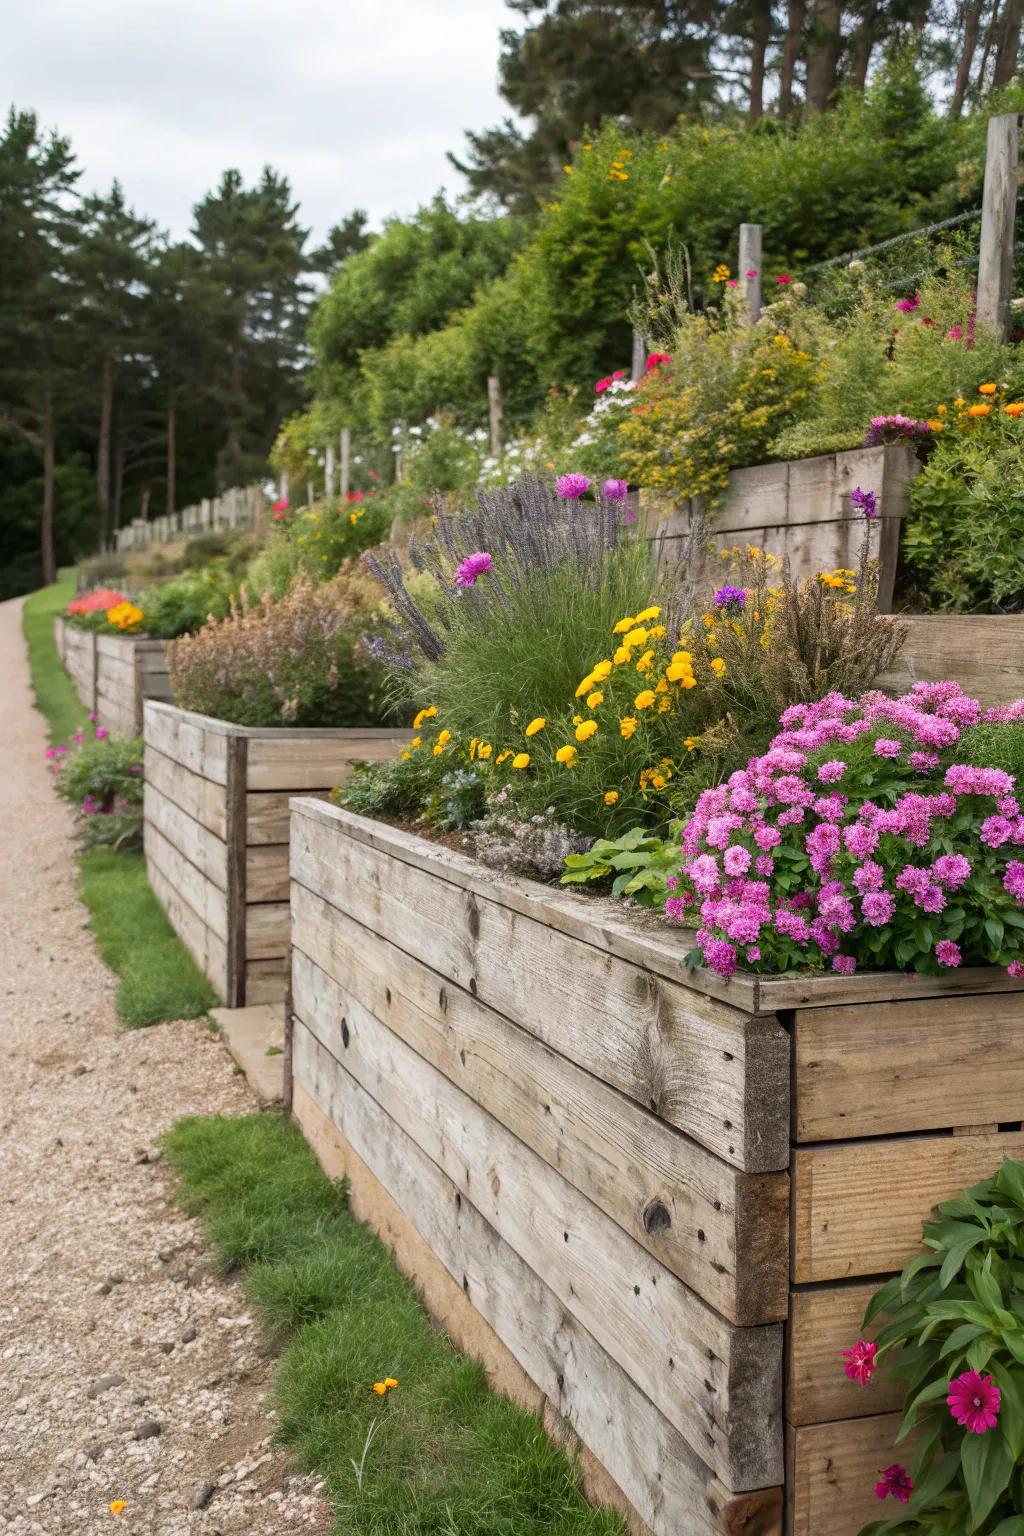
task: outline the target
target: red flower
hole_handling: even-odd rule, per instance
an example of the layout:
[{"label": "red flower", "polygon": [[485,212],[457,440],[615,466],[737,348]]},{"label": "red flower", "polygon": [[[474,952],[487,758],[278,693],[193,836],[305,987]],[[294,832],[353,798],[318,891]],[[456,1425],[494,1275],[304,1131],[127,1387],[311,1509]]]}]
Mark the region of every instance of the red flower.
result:
[{"label": "red flower", "polygon": [[842,1352],[845,1363],[844,1370],[847,1377],[858,1382],[863,1386],[867,1386],[876,1368],[877,1343],[869,1341],[860,1340],[851,1348]]},{"label": "red flower", "polygon": [[879,1500],[883,1500],[890,1495],[899,1502],[907,1503],[914,1490],[914,1484],[905,1467],[899,1464],[894,1464],[884,1470],[880,1480],[875,1486],[874,1493]]},{"label": "red flower", "polygon": [[648,354],[645,364],[645,371],[649,372],[653,371],[662,365],[671,361],[669,354],[658,352]]},{"label": "red flower", "polygon": [[983,1434],[996,1425],[1001,1403],[1001,1394],[991,1375],[982,1376],[972,1369],[950,1382],[947,1404],[956,1422],[973,1433]]},{"label": "red flower", "polygon": [[596,382],[594,387],[595,393],[603,393],[609,389],[612,381],[610,376],[601,379]]},{"label": "red flower", "polygon": [[777,283],[784,286],[790,284],[792,281],[792,277],[788,274],[779,274],[776,279]]}]

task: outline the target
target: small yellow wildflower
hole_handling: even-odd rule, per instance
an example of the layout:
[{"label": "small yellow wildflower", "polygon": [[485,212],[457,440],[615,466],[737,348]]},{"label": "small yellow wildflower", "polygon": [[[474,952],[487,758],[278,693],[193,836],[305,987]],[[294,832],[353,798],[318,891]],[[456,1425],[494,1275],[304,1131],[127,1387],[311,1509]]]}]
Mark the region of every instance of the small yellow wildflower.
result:
[{"label": "small yellow wildflower", "polygon": [[991,405],[987,403],[972,404],[968,409],[967,413],[970,417],[975,418],[985,417],[991,413]]},{"label": "small yellow wildflower", "polygon": [[385,1379],[384,1384],[387,1389],[392,1390],[399,1386],[398,1380],[394,1378],[389,1377]]},{"label": "small yellow wildflower", "polygon": [[665,788],[667,781],[666,777],[660,773],[656,772],[651,775],[651,782],[656,790],[660,790]]},{"label": "small yellow wildflower", "polygon": [[730,269],[725,263],[719,263],[714,270],[712,277],[712,281],[716,283],[721,283],[727,281],[730,276]]},{"label": "small yellow wildflower", "polygon": [[658,624],[650,628],[649,633],[649,638],[653,640],[662,638],[667,632],[664,625]]},{"label": "small yellow wildflower", "polygon": [[726,663],[721,657],[715,657],[710,662],[711,669],[715,672],[717,677],[721,678],[726,673]]},{"label": "small yellow wildflower", "polygon": [[586,702],[588,708],[595,709],[604,702],[604,693],[597,689],[587,697]]},{"label": "small yellow wildflower", "polygon": [[567,164],[563,166],[563,173],[569,175],[573,174],[574,169],[571,165]]},{"label": "small yellow wildflower", "polygon": [[635,717],[625,717],[620,720],[620,733],[624,739],[628,740],[633,736],[636,730],[638,722]]},{"label": "small yellow wildflower", "polygon": [[530,754],[523,752],[519,752],[512,758],[512,768],[518,770],[523,770],[529,766],[531,759]]},{"label": "small yellow wildflower", "polygon": [[635,627],[637,620],[631,616],[626,616],[615,624],[612,633],[619,634],[625,633]]},{"label": "small yellow wildflower", "polygon": [[126,1502],[122,1499],[116,1499],[110,1503],[109,1507],[112,1514],[116,1516],[122,1514],[126,1507]]},{"label": "small yellow wildflower", "polygon": [[624,646],[619,646],[614,653],[613,660],[616,665],[624,664],[630,660],[630,651]]},{"label": "small yellow wildflower", "polygon": [[623,643],[628,652],[646,644],[648,637],[648,632],[646,628],[638,627],[629,632],[624,638]]},{"label": "small yellow wildflower", "polygon": [[613,807],[618,801],[620,797],[619,792],[613,790],[605,793],[603,798],[605,806]]},{"label": "small yellow wildflower", "polygon": [[546,717],[536,717],[526,726],[524,734],[528,737],[532,737],[540,731],[544,729],[546,725]]},{"label": "small yellow wildflower", "polygon": [[411,743],[411,748],[416,749],[422,746],[422,737],[417,735],[412,738]]},{"label": "small yellow wildflower", "polygon": [[410,761],[412,753],[408,750],[403,750],[400,755],[401,761]]},{"label": "small yellow wildflower", "polygon": [[687,751],[688,752],[693,752],[698,744],[698,738],[692,736],[684,738],[683,744]]},{"label": "small yellow wildflower", "polygon": [[673,660],[666,669],[665,675],[668,680],[672,682],[684,681],[692,675],[692,667],[690,661],[679,661]]},{"label": "small yellow wildflower", "polygon": [[941,419],[936,418],[928,419],[928,425],[933,432],[936,433],[943,431],[945,424]]},{"label": "small yellow wildflower", "polygon": [[416,715],[413,721],[413,730],[419,730],[424,722],[429,718],[436,716],[437,712],[436,705],[421,709]]},{"label": "small yellow wildflower", "polygon": [[493,748],[490,744],[482,743],[478,746],[477,755],[479,759],[487,760],[492,756]]},{"label": "small yellow wildflower", "polygon": [[377,1395],[382,1397],[386,1395],[387,1387],[384,1381],[374,1382],[372,1386],[372,1391]]},{"label": "small yellow wildflower", "polygon": [[606,659],[603,659],[593,667],[592,675],[595,681],[602,682],[608,678],[612,670],[612,662]]},{"label": "small yellow wildflower", "polygon": [[653,690],[644,690],[637,694],[634,700],[634,706],[639,710],[645,709],[650,707],[656,702],[656,696]]},{"label": "small yellow wildflower", "polygon": [[598,722],[591,720],[584,720],[577,727],[575,732],[576,738],[579,742],[585,742],[593,737],[598,732]]},{"label": "small yellow wildflower", "polygon": [[572,766],[577,755],[577,748],[570,744],[565,744],[557,749],[555,756],[556,761],[566,766]]},{"label": "small yellow wildflower", "polygon": [[497,765],[504,762],[513,755],[511,750],[505,750],[499,754],[496,760]]},{"label": "small yellow wildflower", "polygon": [[592,690],[594,685],[598,680],[592,672],[586,676],[577,687],[575,691],[575,697],[578,698]]},{"label": "small yellow wildflower", "polygon": [[648,649],[637,661],[635,665],[636,671],[642,674],[646,673],[652,670],[654,662],[654,650]]},{"label": "small yellow wildflower", "polygon": [[637,625],[659,618],[662,610],[660,605],[652,605],[637,614],[635,621]]}]

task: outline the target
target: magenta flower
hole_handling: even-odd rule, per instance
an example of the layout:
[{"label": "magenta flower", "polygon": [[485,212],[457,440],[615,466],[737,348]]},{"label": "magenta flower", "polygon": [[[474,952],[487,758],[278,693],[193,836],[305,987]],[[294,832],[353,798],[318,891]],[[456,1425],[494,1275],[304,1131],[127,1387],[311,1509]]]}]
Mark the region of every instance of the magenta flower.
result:
[{"label": "magenta flower", "polygon": [[963,329],[959,325],[955,325],[947,331],[947,338],[956,341],[963,339]]},{"label": "magenta flower", "polygon": [[991,1375],[981,1376],[976,1370],[970,1370],[950,1382],[946,1402],[955,1421],[971,1433],[984,1434],[996,1425],[1001,1403],[1001,1394]]},{"label": "magenta flower", "polygon": [[606,500],[624,500],[628,494],[628,483],[624,480],[613,478],[608,478],[603,482],[602,493]]},{"label": "magenta flower", "polygon": [[751,268],[744,271],[744,277],[748,279],[754,279],[758,274],[757,269]]},{"label": "magenta flower", "polygon": [[792,281],[792,277],[788,274],[783,273],[778,275],[776,279],[778,284],[784,286],[789,285]]},{"label": "magenta flower", "polygon": [[962,957],[959,946],[953,940],[943,940],[935,945],[935,955],[940,965],[949,968],[955,968],[960,966]]},{"label": "magenta flower", "polygon": [[915,295],[912,297],[899,300],[896,305],[897,310],[902,313],[907,314],[915,312],[920,306],[921,301],[919,295]]},{"label": "magenta flower", "polygon": [[725,585],[714,594],[714,604],[716,608],[731,614],[738,614],[746,604],[746,590],[730,585]]},{"label": "magenta flower", "polygon": [[600,394],[605,392],[611,387],[612,379],[608,376],[596,382],[594,388],[595,393]]},{"label": "magenta flower", "polygon": [[884,1470],[880,1480],[875,1486],[874,1491],[877,1498],[883,1500],[890,1495],[899,1502],[907,1503],[914,1490],[914,1484],[906,1468],[899,1464],[894,1464]]},{"label": "magenta flower", "polygon": [[459,589],[464,589],[474,586],[479,577],[491,571],[493,567],[493,560],[489,553],[478,551],[466,557],[460,564],[456,571],[454,578],[454,586]]},{"label": "magenta flower", "polygon": [[844,955],[836,955],[832,961],[832,970],[840,974],[847,975],[855,974],[857,967],[856,959],[852,956]]},{"label": "magenta flower", "polygon": [[877,495],[872,491],[866,491],[858,486],[850,494],[850,500],[853,507],[867,520],[874,520],[877,516]]},{"label": "magenta flower", "polygon": [[1024,961],[1016,960],[1010,963],[1007,967],[1007,972],[1010,977],[1014,979],[1019,979],[1024,978]]},{"label": "magenta flower", "polygon": [[664,364],[670,363],[671,359],[670,355],[662,352],[653,352],[647,356],[645,363],[645,372],[649,373],[654,371]]},{"label": "magenta flower", "polygon": [[875,755],[891,759],[899,758],[902,748],[902,743],[894,739],[880,737],[875,741],[874,750]]},{"label": "magenta flower", "polygon": [[555,488],[559,497],[566,500],[575,500],[584,496],[591,490],[591,480],[585,475],[577,473],[569,473],[559,477],[556,481]]},{"label": "magenta flower", "polygon": [[842,1352],[842,1357],[845,1363],[844,1368],[845,1375],[850,1379],[859,1382],[864,1388],[868,1385],[877,1365],[877,1344],[872,1341],[858,1340],[853,1347]]},{"label": "magenta flower", "polygon": [[108,735],[108,731],[103,726],[97,726],[95,732],[95,739],[100,740],[105,739]]}]

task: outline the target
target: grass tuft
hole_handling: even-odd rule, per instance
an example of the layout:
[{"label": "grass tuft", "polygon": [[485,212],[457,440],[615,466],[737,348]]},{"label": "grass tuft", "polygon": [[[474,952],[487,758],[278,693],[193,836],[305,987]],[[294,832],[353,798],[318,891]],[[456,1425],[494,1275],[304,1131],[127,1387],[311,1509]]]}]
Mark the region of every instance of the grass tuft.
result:
[{"label": "grass tuft", "polygon": [[[433,1327],[413,1287],[395,1269],[385,1247],[349,1213],[344,1187],[325,1177],[298,1131],[275,1114],[237,1118],[191,1118],[178,1123],[166,1139],[167,1156],[181,1176],[184,1202],[204,1214],[222,1265],[246,1267],[246,1289],[272,1336],[289,1336],[274,1382],[281,1436],[306,1468],[322,1476],[336,1512],[334,1536],[625,1536],[619,1516],[587,1505],[572,1461],[550,1441],[538,1419],[490,1391],[481,1365],[464,1357]],[[371,1387],[390,1375],[400,1384],[382,1399]]]},{"label": "grass tuft", "polygon": [[28,650],[31,681],[37,707],[48,723],[51,744],[66,742],[87,717],[87,711],[77,697],[74,686],[57,653],[54,632],[54,619],[63,612],[76,593],[74,571],[64,571],[56,583],[29,595],[23,609],[23,628]]}]

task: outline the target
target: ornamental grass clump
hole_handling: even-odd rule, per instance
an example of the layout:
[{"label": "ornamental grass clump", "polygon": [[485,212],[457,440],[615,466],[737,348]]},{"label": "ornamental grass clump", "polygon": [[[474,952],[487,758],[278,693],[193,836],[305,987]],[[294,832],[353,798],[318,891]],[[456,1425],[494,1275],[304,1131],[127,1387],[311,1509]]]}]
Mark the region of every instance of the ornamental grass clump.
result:
[{"label": "ornamental grass clump", "polygon": [[194,634],[183,636],[168,648],[169,672],[178,706],[247,726],[353,726],[378,722],[382,712],[380,668],[363,654],[361,641],[373,622],[380,601],[372,584],[356,569],[345,567],[329,582],[319,584],[301,572],[286,595],[276,600],[269,593],[253,604],[242,594],[223,620],[211,619]]},{"label": "ornamental grass clump", "polygon": [[861,967],[935,974],[964,965],[1003,966],[1014,978],[1024,976],[1024,854],[1024,818],[1011,772],[970,762],[970,729],[1014,723],[1024,717],[1024,702],[985,711],[954,682],[919,684],[898,700],[870,690],[858,702],[832,692],[816,703],[790,706],[768,751],[702,794],[685,829],[679,888],[666,907],[670,917],[698,928],[691,960],[727,977],[740,966],[769,973],[826,968],[847,975]]}]

